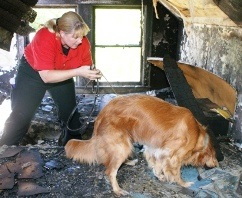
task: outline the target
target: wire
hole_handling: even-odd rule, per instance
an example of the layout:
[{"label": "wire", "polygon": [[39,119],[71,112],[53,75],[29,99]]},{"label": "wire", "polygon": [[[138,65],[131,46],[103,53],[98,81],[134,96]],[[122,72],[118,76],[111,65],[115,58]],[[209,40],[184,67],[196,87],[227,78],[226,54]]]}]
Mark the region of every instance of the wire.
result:
[{"label": "wire", "polygon": [[[73,131],[82,131],[78,134],[82,134],[86,131],[82,129],[86,129],[86,128],[88,125],[90,121],[90,119],[95,109],[97,99],[99,91],[99,81],[97,78],[97,83],[96,90],[95,94],[94,101],[92,108],[88,117],[84,124],[80,127],[75,129],[71,129],[69,126],[69,122],[70,122],[73,116],[76,111],[76,109],[77,109],[80,102],[80,99],[79,101],[74,108],[67,121],[67,122],[66,126],[68,130]],[[93,80],[90,80],[86,85],[85,87],[87,88],[87,85]]]}]

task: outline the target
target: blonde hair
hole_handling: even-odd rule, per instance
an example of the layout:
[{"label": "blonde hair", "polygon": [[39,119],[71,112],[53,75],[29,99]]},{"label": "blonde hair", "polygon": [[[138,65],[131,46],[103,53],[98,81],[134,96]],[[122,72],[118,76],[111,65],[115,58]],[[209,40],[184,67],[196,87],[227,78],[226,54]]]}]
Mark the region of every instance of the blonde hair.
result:
[{"label": "blonde hair", "polygon": [[72,35],[76,38],[86,36],[90,30],[88,26],[84,21],[80,15],[75,12],[71,11],[64,13],[60,18],[56,19],[52,19],[46,22],[44,26],[48,28],[49,31],[54,33],[55,32],[59,37],[59,34],[60,30],[61,30],[68,34],[69,33],[71,33],[74,29],[74,35]]}]

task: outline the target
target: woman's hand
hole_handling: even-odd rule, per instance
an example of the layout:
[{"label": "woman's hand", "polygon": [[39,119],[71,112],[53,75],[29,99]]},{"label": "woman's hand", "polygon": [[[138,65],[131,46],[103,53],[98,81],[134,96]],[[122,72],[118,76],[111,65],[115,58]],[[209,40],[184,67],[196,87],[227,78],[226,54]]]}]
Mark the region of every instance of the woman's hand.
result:
[{"label": "woman's hand", "polygon": [[40,76],[45,83],[54,83],[63,81],[69,79],[73,77],[80,76],[87,78],[91,80],[95,80],[102,77],[100,70],[96,69],[91,70],[90,67],[91,66],[81,66],[81,67],[73,69],[67,70],[45,70],[39,71]]},{"label": "woman's hand", "polygon": [[90,67],[91,66],[82,66],[78,68],[76,68],[77,76],[82,76],[91,80],[95,80],[101,78],[102,76],[102,74],[100,70],[96,69],[91,70]]}]

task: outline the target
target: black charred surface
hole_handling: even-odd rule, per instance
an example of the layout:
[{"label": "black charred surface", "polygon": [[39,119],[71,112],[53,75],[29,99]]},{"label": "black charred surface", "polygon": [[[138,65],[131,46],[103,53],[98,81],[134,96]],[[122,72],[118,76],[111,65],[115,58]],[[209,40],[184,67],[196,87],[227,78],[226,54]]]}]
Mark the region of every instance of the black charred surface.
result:
[{"label": "black charred surface", "polygon": [[[180,41],[180,37],[181,37],[180,31],[182,31],[182,21],[174,16],[171,12],[159,3],[158,3],[156,9],[157,7],[157,11],[159,18],[158,20],[155,15],[153,16],[152,43],[152,51],[151,56],[154,57],[164,57],[165,54],[169,54],[173,59],[177,60],[179,52],[179,50],[178,46]],[[151,67],[151,75],[150,73],[151,78],[150,79],[151,89],[159,89],[164,88],[169,86],[169,84],[166,78],[164,71],[156,67],[152,66]]]}]

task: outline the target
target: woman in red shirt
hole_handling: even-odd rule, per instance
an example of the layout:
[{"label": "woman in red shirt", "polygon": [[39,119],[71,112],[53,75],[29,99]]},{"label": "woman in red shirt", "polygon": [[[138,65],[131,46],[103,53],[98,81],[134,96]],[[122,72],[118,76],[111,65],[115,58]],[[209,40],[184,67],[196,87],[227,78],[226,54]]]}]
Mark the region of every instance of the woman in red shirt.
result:
[{"label": "woman in red shirt", "polygon": [[[90,48],[90,44],[86,36],[90,30],[80,15],[74,12],[67,12],[57,19],[53,19],[48,21],[45,26],[38,31],[32,41],[25,47],[24,55],[21,59],[18,69],[15,86],[12,91],[11,98],[11,104],[12,112],[6,121],[4,130],[0,141],[0,145],[18,145],[28,130],[32,119],[47,90],[57,106],[59,119],[62,123],[63,131],[59,139],[59,145],[65,145],[68,140],[73,138],[80,139],[79,133],[67,130],[65,125],[76,104],[75,86],[73,77],[80,76],[93,80],[102,77],[100,70],[91,70],[92,58]],[[73,116],[69,127],[74,129],[80,127],[79,116],[78,110]]]}]

